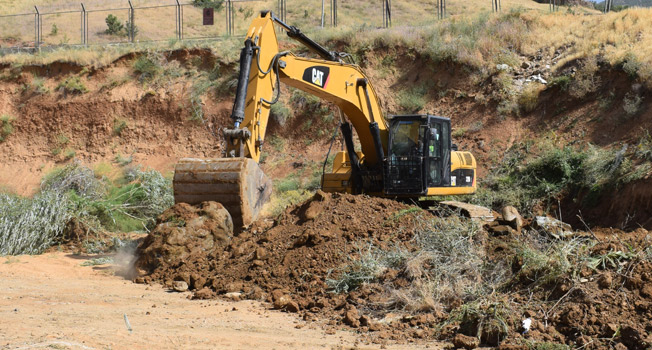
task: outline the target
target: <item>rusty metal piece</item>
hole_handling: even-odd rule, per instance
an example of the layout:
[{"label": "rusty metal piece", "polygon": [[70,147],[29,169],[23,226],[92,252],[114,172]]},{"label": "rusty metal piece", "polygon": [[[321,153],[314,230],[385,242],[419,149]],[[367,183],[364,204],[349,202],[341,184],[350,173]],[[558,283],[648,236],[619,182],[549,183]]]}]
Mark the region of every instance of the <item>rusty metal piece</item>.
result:
[{"label": "rusty metal piece", "polygon": [[173,183],[175,203],[181,203],[198,204],[205,201],[213,201],[221,203],[229,212],[233,219],[234,227],[240,228],[251,224],[256,220],[264,204],[269,200],[272,190],[272,182],[262,171],[255,161],[249,158],[230,158],[202,159],[186,158],[180,160],[176,165]]}]

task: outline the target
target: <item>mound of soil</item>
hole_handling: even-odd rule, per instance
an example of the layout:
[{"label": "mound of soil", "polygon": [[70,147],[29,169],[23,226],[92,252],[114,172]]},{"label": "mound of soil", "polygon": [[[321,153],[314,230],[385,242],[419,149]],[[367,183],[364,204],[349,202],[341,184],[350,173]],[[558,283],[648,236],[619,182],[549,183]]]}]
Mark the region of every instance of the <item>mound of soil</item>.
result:
[{"label": "mound of soil", "polygon": [[[305,320],[313,319],[317,313],[355,327],[370,327],[369,318],[358,313],[355,306],[366,302],[361,295],[372,293],[367,287],[348,295],[330,293],[327,278],[337,269],[347,263],[370,245],[383,250],[401,244],[410,249],[414,216],[399,214],[410,206],[391,200],[360,195],[316,193],[313,198],[288,210],[275,222],[260,222],[221,245],[217,244],[211,249],[198,248],[206,239],[201,236],[193,236],[188,224],[202,219],[203,211],[180,203],[159,217],[159,224],[140,247],[138,266],[149,272],[143,282],[159,281],[170,288],[174,281],[185,281],[196,298],[212,298],[222,294],[233,299],[247,298],[270,301],[278,309],[301,313]],[[183,232],[187,235],[183,241],[177,236]],[[183,219],[170,221],[170,217]]]},{"label": "mound of soil", "polygon": [[[175,281],[185,281],[196,299],[223,297],[236,300],[251,299],[268,301],[274,308],[294,313],[306,321],[317,321],[328,330],[344,327],[356,329],[368,339],[377,343],[416,341],[423,339],[450,339],[464,345],[480,343],[512,349],[527,349],[529,345],[544,342],[572,344],[590,349],[611,346],[645,350],[652,342],[652,262],[633,259],[596,269],[582,268],[581,279],[562,278],[542,287],[532,288],[531,281],[514,281],[495,293],[493,305],[480,306],[476,313],[461,312],[462,299],[450,300],[445,309],[429,308],[412,312],[402,312],[399,307],[390,305],[390,291],[413,284],[403,271],[388,269],[375,281],[348,292],[334,293],[328,278],[338,278],[342,268],[370,247],[389,251],[397,247],[410,253],[417,249],[412,240],[419,226],[420,215],[412,215],[409,205],[382,198],[318,192],[310,200],[289,209],[275,221],[260,221],[238,235],[231,237],[232,227],[221,223],[229,220],[218,203],[205,203],[198,207],[178,204],[161,215],[158,225],[140,246],[137,266],[147,271],[141,282],[160,282],[172,289]],[[505,273],[509,273],[509,267],[503,263],[517,256],[518,234],[492,237],[482,230],[479,238],[489,260],[506,267]],[[630,241],[606,243],[605,236],[598,232],[603,242],[593,247],[589,256],[606,256],[611,252],[628,252],[629,247],[645,247],[648,232],[641,229],[635,234],[620,233],[618,238],[631,237]],[[521,320],[532,319],[532,328],[523,333]],[[503,309],[504,319],[494,317],[499,306]],[[518,272],[519,264],[511,263],[512,274]],[[525,227],[527,234],[537,234]]]}]

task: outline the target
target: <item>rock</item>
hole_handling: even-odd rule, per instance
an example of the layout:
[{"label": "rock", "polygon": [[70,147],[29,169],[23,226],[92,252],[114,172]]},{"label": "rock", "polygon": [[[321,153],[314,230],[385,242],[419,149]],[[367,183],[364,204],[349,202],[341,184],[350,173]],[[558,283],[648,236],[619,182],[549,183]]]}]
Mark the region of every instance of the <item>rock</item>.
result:
[{"label": "rock", "polygon": [[525,61],[521,64],[521,68],[523,69],[527,69],[530,68],[531,64],[529,62]]},{"label": "rock", "polygon": [[557,239],[564,238],[574,235],[572,228],[570,225],[559,220],[553,218],[541,216],[537,216],[534,223],[536,228],[538,228]]},{"label": "rock", "polygon": [[371,324],[371,320],[368,316],[364,315],[359,318],[360,324],[362,326],[369,326]]},{"label": "rock", "polygon": [[274,308],[279,309],[283,309],[292,301],[289,295],[283,295],[274,300],[273,304]]},{"label": "rock", "polygon": [[215,295],[215,294],[210,288],[206,287],[198,291],[194,293],[193,299],[212,299]]},{"label": "rock", "polygon": [[290,301],[285,305],[284,309],[289,312],[296,313],[300,311],[300,309],[299,304],[294,301]]},{"label": "rock", "polygon": [[241,298],[242,293],[238,292],[232,292],[224,294],[224,297],[235,301],[239,301]]},{"label": "rock", "polygon": [[468,350],[477,348],[479,345],[479,339],[476,337],[467,336],[459,333],[458,332],[453,339],[453,345],[457,348],[461,348],[468,349]]},{"label": "rock", "polygon": [[650,283],[646,283],[642,288],[640,291],[640,294],[644,297],[649,299],[652,298],[652,286]]},{"label": "rock", "polygon": [[354,328],[358,328],[360,325],[360,317],[356,308],[352,305],[350,305],[347,309],[344,316],[343,322],[348,325]]},{"label": "rock", "polygon": [[515,207],[511,206],[506,206],[502,208],[501,213],[503,220],[520,233],[521,229],[523,225],[523,219]]},{"label": "rock", "polygon": [[534,75],[529,78],[532,82],[533,81],[546,85],[548,82],[544,79],[543,78],[540,73]]},{"label": "rock", "polygon": [[500,71],[509,71],[509,66],[506,64],[497,64],[496,67],[497,70]]},{"label": "rock", "polygon": [[267,259],[268,255],[266,248],[260,247],[256,249],[255,256],[257,260],[263,260]]},{"label": "rock", "polygon": [[613,280],[611,273],[607,272],[606,272],[600,276],[597,281],[598,285],[602,288],[606,289],[611,287]]},{"label": "rock", "polygon": [[184,292],[188,290],[188,284],[184,281],[174,281],[172,285],[174,291],[180,292]]}]

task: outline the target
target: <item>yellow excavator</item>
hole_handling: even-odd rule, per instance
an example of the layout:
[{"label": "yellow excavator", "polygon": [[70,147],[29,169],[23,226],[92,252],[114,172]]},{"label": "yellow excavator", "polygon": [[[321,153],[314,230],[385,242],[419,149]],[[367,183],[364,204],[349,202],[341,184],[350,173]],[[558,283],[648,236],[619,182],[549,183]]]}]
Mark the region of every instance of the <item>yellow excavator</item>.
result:
[{"label": "yellow excavator", "polygon": [[[232,115],[233,128],[223,130],[227,145],[223,159],[183,159],[176,165],[173,183],[175,201],[196,204],[208,200],[222,203],[232,216],[235,227],[247,226],[254,221],[272,193],[272,182],[262,171],[258,164],[264,146],[271,106],[278,101],[281,82],[331,102],[338,106],[343,115],[340,127],[345,149],[334,156],[332,172],[323,174],[322,189],[327,192],[343,192],[395,198],[419,198],[433,196],[470,194],[476,191],[476,161],[471,153],[458,151],[452,143],[450,119],[431,115],[384,116],[375,90],[358,65],[354,64],[348,54],[330,51],[309,38],[297,28],[286,24],[269,12],[264,12],[251,23],[240,57],[240,72]],[[274,24],[278,24],[293,39],[301,43],[318,55],[320,59],[300,57],[286,51],[280,53]],[[359,140],[361,151],[355,151],[354,130]]]}]

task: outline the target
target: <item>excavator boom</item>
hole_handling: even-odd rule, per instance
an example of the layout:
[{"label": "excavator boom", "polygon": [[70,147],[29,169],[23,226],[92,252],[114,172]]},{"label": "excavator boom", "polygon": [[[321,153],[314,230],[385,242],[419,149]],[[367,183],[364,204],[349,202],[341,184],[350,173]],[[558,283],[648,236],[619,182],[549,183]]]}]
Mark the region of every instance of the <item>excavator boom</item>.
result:
[{"label": "excavator boom", "polygon": [[[355,64],[343,62],[346,55],[330,51],[307,37],[297,28],[286,24],[267,11],[254,19],[247,33],[240,57],[240,72],[232,114],[233,128],[224,130],[226,145],[224,158],[212,159],[183,159],[176,166],[174,180],[175,202],[197,203],[210,200],[222,203],[231,214],[236,227],[247,226],[255,220],[273,190],[271,182],[257,165],[263,149],[271,106],[279,100],[281,82],[336,104],[346,119],[341,120],[340,126],[346,150],[336,155],[332,172],[324,175],[322,186],[324,190],[369,194],[393,197],[472,193],[475,189],[475,160],[470,153],[452,151],[453,147],[450,141],[450,120],[446,118],[419,115],[384,117],[377,94],[360,67]],[[280,52],[274,24],[280,25],[291,38],[302,43],[320,58],[299,57],[288,51]],[[360,143],[360,150],[355,149],[354,130]],[[391,129],[386,120],[392,120]]]}]

